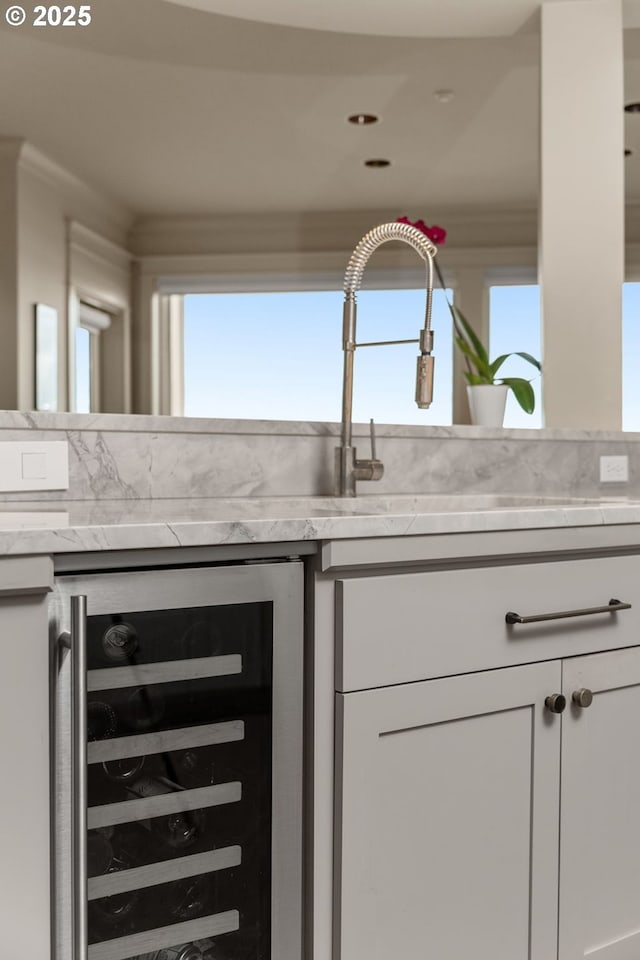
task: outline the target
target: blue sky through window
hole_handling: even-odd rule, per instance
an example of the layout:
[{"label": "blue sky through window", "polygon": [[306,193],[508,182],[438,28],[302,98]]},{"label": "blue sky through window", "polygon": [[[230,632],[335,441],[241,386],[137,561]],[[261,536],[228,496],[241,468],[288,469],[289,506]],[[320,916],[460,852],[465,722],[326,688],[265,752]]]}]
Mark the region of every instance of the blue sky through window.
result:
[{"label": "blue sky through window", "polygon": [[[541,361],[540,297],[538,285],[506,285],[490,287],[490,356],[492,361],[503,353],[526,352]],[[536,399],[534,414],[525,414],[510,390],[505,413],[504,426],[514,428],[538,428],[542,426],[541,378],[535,367],[518,357],[510,357],[499,371],[507,377],[522,377],[532,382]]]},{"label": "blue sky through window", "polygon": [[634,282],[623,284],[623,359],[622,363],[623,371],[623,430],[640,431],[640,283]]},{"label": "blue sky through window", "polygon": [[75,331],[75,412],[86,413],[91,412],[91,384],[90,380],[91,358],[90,340],[91,335],[88,329],[78,326]]},{"label": "blue sky through window", "polygon": [[[185,412],[187,416],[261,419],[340,420],[342,369],[341,331],[343,297],[339,291],[302,293],[197,294],[185,296]],[[379,423],[451,424],[452,354],[451,324],[442,291],[434,293],[434,319],[436,370],[434,403],[428,411],[419,411],[413,400],[416,345],[361,349],[356,352],[354,421],[366,422],[371,416]],[[541,359],[540,305],[538,285],[491,286],[490,291],[491,330],[490,351],[492,358],[504,352],[526,351]],[[362,291],[358,298],[358,336],[360,340],[415,338],[423,322],[424,291],[418,290]],[[623,430],[640,430],[640,283],[625,283],[623,293]],[[504,426],[532,428],[542,426],[541,381],[533,367],[515,357],[504,364],[505,375],[533,377],[537,408],[531,417],[523,412],[511,395],[508,401]],[[84,353],[89,345],[78,343],[78,377],[89,367]],[[88,381],[79,382],[77,401],[85,407],[88,400]]]},{"label": "blue sky through window", "polygon": [[[338,291],[226,294],[195,294],[185,296],[184,323],[185,379],[185,415],[197,417],[339,421],[341,417],[342,366],[342,293]],[[355,361],[354,422],[366,422],[372,417],[379,423],[451,424],[452,418],[452,347],[451,324],[442,291],[434,291],[435,372],[434,402],[429,410],[419,410],[414,402],[417,344],[358,349]],[[424,322],[425,290],[418,290],[362,291],[358,296],[358,340],[363,341],[416,338]]]}]

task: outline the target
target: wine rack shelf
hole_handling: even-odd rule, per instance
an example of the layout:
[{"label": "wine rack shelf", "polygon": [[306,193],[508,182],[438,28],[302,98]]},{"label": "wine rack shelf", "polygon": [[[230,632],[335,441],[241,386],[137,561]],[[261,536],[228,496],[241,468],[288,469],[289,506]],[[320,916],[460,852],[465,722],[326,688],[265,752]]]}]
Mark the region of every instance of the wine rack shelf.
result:
[{"label": "wine rack shelf", "polygon": [[156,929],[108,941],[90,946],[88,952],[89,960],[127,960],[138,955],[148,954],[176,943],[190,942],[233,932],[239,929],[239,913],[236,909],[208,917]]},{"label": "wine rack shelf", "polygon": [[87,674],[87,692],[153,685],[164,683],[242,674],[242,658],[239,654],[183,660],[167,661],[103,669],[89,670]]},{"label": "wine rack shelf", "polygon": [[224,743],[236,742],[244,739],[245,723],[241,720],[230,721],[145,734],[134,735],[99,741],[89,742],[87,754],[89,764],[100,763],[131,757],[145,756],[165,751],[183,750]]},{"label": "wine rack shelf", "polygon": [[88,899],[92,900],[191,877],[241,865],[242,855],[240,846],[230,846],[203,853],[121,871],[88,879]]},{"label": "wine rack shelf", "polygon": [[198,810],[208,807],[240,801],[242,794],[242,784],[237,782],[223,784],[148,797],[89,807],[87,814],[87,825],[89,830],[139,821],[145,819]]}]

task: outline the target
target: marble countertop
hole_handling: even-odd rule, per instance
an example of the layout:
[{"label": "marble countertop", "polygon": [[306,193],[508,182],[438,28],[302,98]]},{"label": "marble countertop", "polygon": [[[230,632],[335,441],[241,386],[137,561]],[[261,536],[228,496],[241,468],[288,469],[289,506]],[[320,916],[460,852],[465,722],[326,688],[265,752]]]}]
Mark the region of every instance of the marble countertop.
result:
[{"label": "marble countertop", "polygon": [[640,500],[613,499],[604,500],[488,494],[462,495],[416,495],[362,496],[352,499],[317,497],[248,498],[172,500],[121,500],[5,503],[0,510],[0,555],[50,554],[74,552],[231,544],[264,543],[570,527],[616,524],[640,524]]}]

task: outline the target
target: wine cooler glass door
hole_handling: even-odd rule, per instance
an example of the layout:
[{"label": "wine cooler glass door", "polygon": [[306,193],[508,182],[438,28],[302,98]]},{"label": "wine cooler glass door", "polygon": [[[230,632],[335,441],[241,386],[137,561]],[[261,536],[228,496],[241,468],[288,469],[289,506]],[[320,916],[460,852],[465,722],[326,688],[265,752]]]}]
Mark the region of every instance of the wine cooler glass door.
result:
[{"label": "wine cooler glass door", "polygon": [[300,562],[59,578],[52,607],[52,632],[55,638],[55,960],[301,960],[302,593]]}]

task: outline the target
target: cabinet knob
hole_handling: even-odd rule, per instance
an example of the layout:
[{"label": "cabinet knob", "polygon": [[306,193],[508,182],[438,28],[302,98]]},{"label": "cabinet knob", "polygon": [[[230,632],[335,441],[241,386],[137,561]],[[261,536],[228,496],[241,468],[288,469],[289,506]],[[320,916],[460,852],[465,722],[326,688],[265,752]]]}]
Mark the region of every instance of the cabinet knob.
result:
[{"label": "cabinet knob", "polygon": [[582,688],[574,691],[572,694],[572,699],[573,703],[582,708],[586,708],[590,706],[593,700],[593,694],[591,690],[587,688]]},{"label": "cabinet knob", "polygon": [[566,697],[561,694],[553,694],[545,697],[545,705],[550,712],[558,714],[562,713],[566,706]]}]

